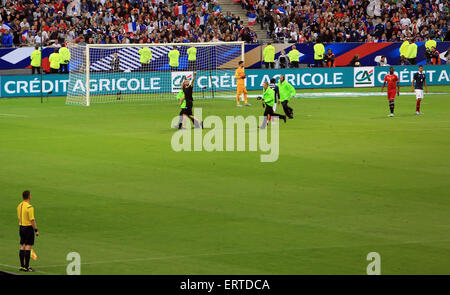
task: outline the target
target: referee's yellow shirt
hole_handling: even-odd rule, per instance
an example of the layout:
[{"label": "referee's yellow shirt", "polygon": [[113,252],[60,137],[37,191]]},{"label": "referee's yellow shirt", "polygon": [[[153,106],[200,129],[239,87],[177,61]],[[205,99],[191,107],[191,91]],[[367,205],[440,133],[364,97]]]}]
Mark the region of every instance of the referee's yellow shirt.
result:
[{"label": "referee's yellow shirt", "polygon": [[17,209],[18,221],[20,226],[32,226],[31,221],[35,219],[34,214],[34,209],[32,205],[28,202],[23,201],[18,205]]}]

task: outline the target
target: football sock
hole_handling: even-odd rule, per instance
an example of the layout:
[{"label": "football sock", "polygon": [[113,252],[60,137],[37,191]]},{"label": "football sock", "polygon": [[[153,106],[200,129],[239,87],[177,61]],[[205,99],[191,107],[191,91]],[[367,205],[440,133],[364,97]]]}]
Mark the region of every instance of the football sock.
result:
[{"label": "football sock", "polygon": [[238,94],[236,97],[236,103],[239,104],[240,104],[239,99],[240,96]]},{"label": "football sock", "polygon": [[30,250],[24,250],[25,253],[24,254],[25,262],[24,267],[28,268],[29,266],[29,264],[31,252]]},{"label": "football sock", "polygon": [[390,111],[393,115],[394,111],[394,103],[395,102],[391,101],[390,100],[389,104]]},{"label": "football sock", "polygon": [[20,250],[19,253],[19,255],[21,267],[24,267],[25,263],[24,264],[25,256],[25,250]]},{"label": "football sock", "polygon": [[248,103],[247,98],[247,93],[244,93],[244,99],[246,105]]},{"label": "football sock", "polygon": [[259,127],[263,129],[266,128],[266,127],[268,123],[269,122],[268,117],[264,117],[264,120],[261,126]]},{"label": "football sock", "polygon": [[421,101],[419,98],[416,103],[416,112],[420,112],[420,105]]}]

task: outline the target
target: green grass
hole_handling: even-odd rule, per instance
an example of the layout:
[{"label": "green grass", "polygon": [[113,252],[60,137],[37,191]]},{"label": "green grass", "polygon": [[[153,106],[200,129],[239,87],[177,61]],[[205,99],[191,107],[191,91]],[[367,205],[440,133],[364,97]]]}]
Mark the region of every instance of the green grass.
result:
[{"label": "green grass", "polygon": [[[49,102],[41,105],[38,98],[0,100],[0,269],[15,271],[18,263],[18,232],[15,210],[23,190],[30,189],[40,232],[35,248],[40,260],[31,263],[40,273],[65,274],[66,254],[72,251],[80,252],[82,262],[81,274],[365,274],[368,252],[380,252],[382,274],[450,274],[450,197],[450,95],[426,95],[422,105],[424,116],[415,116],[415,96],[401,96],[396,103],[396,117],[389,119],[386,97],[297,99],[291,102],[297,117],[280,126],[280,157],[276,163],[260,163],[260,152],[173,152],[169,143],[174,132],[169,123],[178,111],[176,102],[137,104],[101,104],[90,107],[65,106],[63,98],[50,98]],[[195,106],[203,108],[203,116],[260,115],[263,110],[253,98],[251,108],[236,108],[232,100],[197,101]],[[429,87],[433,92],[450,92],[450,87]]]}]

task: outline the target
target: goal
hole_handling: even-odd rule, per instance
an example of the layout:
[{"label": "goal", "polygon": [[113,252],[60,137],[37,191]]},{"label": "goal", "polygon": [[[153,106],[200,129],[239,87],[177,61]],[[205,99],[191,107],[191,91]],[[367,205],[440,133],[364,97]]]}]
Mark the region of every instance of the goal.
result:
[{"label": "goal", "polygon": [[[239,61],[244,61],[245,52],[244,42],[211,42],[209,43],[179,43],[147,44],[90,44],[86,45],[70,44],[69,47],[71,54],[69,80],[66,100],[66,104],[76,104],[88,106],[95,103],[104,103],[161,101],[174,100],[174,95],[180,91],[182,82],[186,79],[192,79],[193,73],[198,72],[194,88],[194,99],[228,98],[234,96],[236,83],[234,73]],[[176,49],[180,55],[177,59],[177,54],[172,51]],[[169,54],[173,58],[170,63]]]}]

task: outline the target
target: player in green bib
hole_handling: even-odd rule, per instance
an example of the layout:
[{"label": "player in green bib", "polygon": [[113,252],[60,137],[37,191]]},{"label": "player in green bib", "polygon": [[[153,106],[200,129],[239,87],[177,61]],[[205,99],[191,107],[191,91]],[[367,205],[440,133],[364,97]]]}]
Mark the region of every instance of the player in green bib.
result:
[{"label": "player in green bib", "polygon": [[175,125],[174,128],[182,129],[184,118],[183,113],[184,115],[184,110],[186,107],[186,101],[184,98],[184,93],[182,89],[178,92],[178,93],[176,97],[179,102],[180,102],[180,106],[179,121],[176,127]]},{"label": "player in green bib", "polygon": [[286,124],[286,116],[280,114],[274,113],[273,108],[273,106],[275,102],[275,92],[269,87],[269,83],[264,81],[263,86],[263,95],[262,99],[264,103],[265,108],[264,115],[264,120],[261,126],[260,127],[261,129],[265,129],[267,125],[270,120],[268,116],[281,118]]}]

